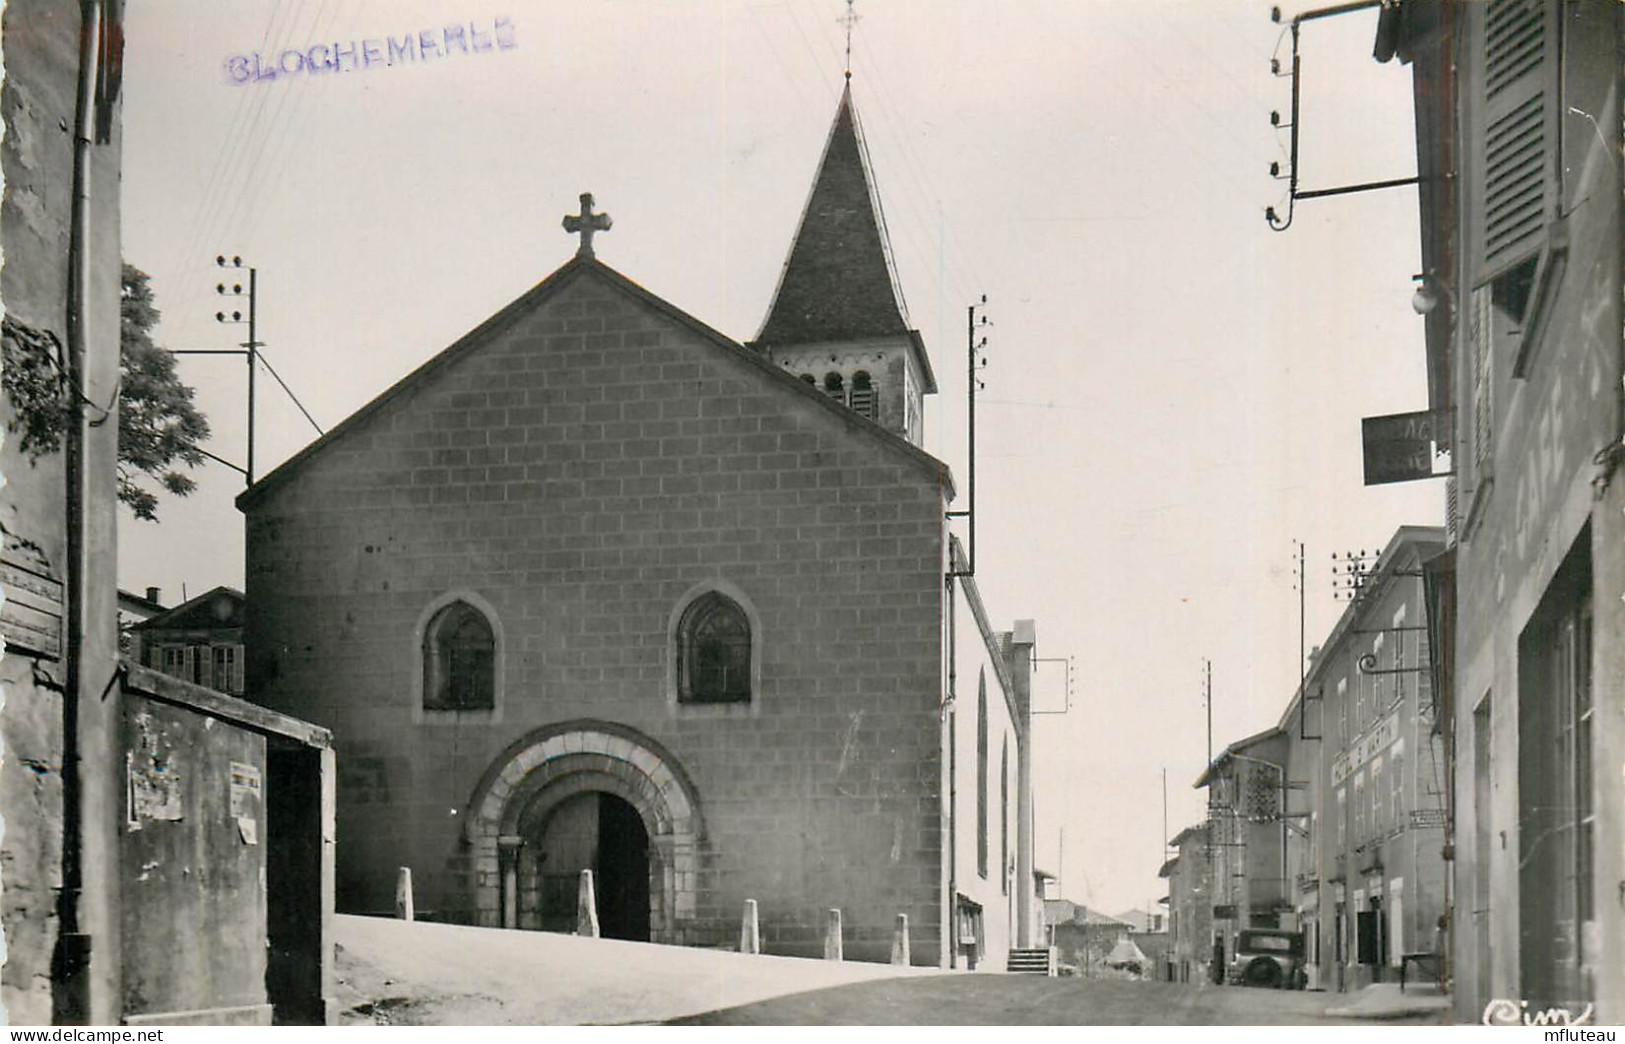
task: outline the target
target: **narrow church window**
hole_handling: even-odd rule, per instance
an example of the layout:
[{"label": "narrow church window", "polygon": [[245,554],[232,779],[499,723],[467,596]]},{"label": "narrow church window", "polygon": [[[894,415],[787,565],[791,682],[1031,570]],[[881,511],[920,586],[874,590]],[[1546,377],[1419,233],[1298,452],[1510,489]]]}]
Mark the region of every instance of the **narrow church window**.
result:
[{"label": "narrow church window", "polygon": [[456,601],[442,609],[433,617],[425,631],[423,655],[424,671],[423,703],[425,710],[488,710],[494,707],[495,640],[491,626],[483,614],[466,602]]},{"label": "narrow church window", "polygon": [[979,674],[977,713],[977,802],[978,824],[978,873],[985,880],[988,875],[989,852],[988,835],[989,804],[988,783],[988,734],[989,730],[985,668]]},{"label": "narrow church window", "polygon": [[844,383],[844,379],[840,373],[830,372],[824,377],[824,388],[825,394],[844,404],[846,400]]},{"label": "narrow church window", "polygon": [[1009,742],[1007,736],[1003,743],[1001,756],[1001,893],[1008,896],[1010,883],[1009,860]]},{"label": "narrow church window", "polygon": [[853,377],[850,399],[850,406],[852,410],[872,420],[877,419],[877,399],[870,376],[866,371],[858,371]]},{"label": "narrow church window", "polygon": [[750,698],[751,632],[748,617],[738,603],[712,590],[698,598],[684,611],[678,627],[677,658],[680,702],[695,703],[749,702]]},{"label": "narrow church window", "polygon": [[817,383],[816,378],[811,374],[802,374],[800,377],[801,380],[810,385],[816,387]]}]

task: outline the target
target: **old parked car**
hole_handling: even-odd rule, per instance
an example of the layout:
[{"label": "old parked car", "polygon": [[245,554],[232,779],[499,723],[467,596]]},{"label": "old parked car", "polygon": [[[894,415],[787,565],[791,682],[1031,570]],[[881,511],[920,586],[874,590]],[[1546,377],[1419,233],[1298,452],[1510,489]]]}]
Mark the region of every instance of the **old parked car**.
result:
[{"label": "old parked car", "polygon": [[1268,988],[1303,988],[1305,980],[1304,960],[1305,950],[1303,933],[1276,929],[1243,929],[1238,935],[1234,954],[1230,962],[1228,978],[1231,983]]}]

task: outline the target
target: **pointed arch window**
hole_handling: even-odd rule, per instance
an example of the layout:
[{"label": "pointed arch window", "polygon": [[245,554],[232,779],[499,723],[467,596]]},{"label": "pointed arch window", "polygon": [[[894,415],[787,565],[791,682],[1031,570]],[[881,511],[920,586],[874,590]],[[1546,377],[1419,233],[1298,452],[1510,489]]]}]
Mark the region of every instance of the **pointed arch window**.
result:
[{"label": "pointed arch window", "polygon": [[985,667],[979,672],[977,711],[977,851],[979,876],[985,880],[988,875],[989,851],[989,790],[988,786],[989,758],[988,754],[989,728]]},{"label": "pointed arch window", "polygon": [[495,703],[495,636],[490,622],[481,611],[464,601],[453,601],[437,612],[425,629],[423,643],[423,709],[437,711],[492,710]]},{"label": "pointed arch window", "polygon": [[1009,739],[1005,736],[1001,753],[1000,786],[1001,808],[1000,828],[1001,840],[1001,893],[1008,895],[1010,886],[1009,853]]},{"label": "pointed arch window", "polygon": [[678,699],[680,703],[748,703],[751,699],[752,634],[749,617],[737,602],[718,591],[710,591],[695,599],[684,611],[678,624],[676,648],[677,661]]}]

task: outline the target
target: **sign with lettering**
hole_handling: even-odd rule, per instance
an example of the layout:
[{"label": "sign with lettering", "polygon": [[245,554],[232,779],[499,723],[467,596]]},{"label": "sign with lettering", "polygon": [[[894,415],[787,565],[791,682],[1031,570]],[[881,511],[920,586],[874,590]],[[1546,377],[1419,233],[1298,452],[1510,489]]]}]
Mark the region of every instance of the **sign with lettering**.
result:
[{"label": "sign with lettering", "polygon": [[1409,814],[1412,827],[1417,828],[1438,828],[1446,825],[1446,813],[1444,809],[1438,808],[1411,809]]},{"label": "sign with lettering", "polygon": [[1332,781],[1334,785],[1340,783],[1374,756],[1396,741],[1400,733],[1399,713],[1395,711],[1356,741],[1350,750],[1339,755],[1334,759],[1332,767]]},{"label": "sign with lettering", "polygon": [[1364,461],[1364,484],[1369,486],[1435,477],[1434,464],[1439,433],[1449,422],[1448,412],[1420,411],[1364,418],[1362,422]]},{"label": "sign with lettering", "polygon": [[4,601],[0,608],[0,633],[9,649],[23,650],[50,658],[58,658],[61,654],[63,615],[63,586],[61,581],[52,575],[42,556],[30,553],[27,546],[20,545],[16,548],[8,547],[4,558],[0,558],[0,590],[4,590]]}]

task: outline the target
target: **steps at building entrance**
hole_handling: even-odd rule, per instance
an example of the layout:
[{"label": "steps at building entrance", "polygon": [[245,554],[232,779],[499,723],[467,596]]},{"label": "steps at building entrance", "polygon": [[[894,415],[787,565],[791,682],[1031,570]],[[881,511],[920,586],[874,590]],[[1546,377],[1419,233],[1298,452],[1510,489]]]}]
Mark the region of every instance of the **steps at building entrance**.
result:
[{"label": "steps at building entrance", "polygon": [[1051,948],[1039,948],[1012,948],[1009,952],[1007,962],[1007,972],[1013,974],[1033,974],[1050,976],[1056,974]]}]

